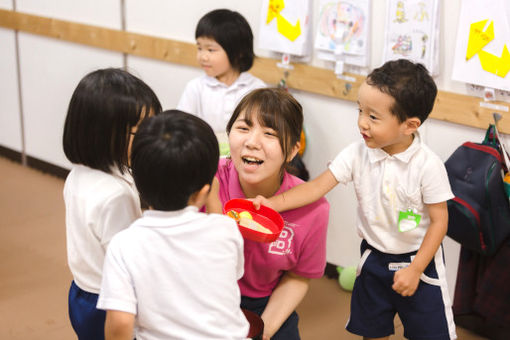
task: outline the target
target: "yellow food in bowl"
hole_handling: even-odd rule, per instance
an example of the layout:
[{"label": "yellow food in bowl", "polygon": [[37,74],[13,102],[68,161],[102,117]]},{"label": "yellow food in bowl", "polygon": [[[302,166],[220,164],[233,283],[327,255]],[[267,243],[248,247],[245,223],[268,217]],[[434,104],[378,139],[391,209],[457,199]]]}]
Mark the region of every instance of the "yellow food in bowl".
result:
[{"label": "yellow food in bowl", "polygon": [[250,212],[246,211],[243,211],[239,213],[239,218],[242,218],[253,219],[252,214],[251,216]]}]

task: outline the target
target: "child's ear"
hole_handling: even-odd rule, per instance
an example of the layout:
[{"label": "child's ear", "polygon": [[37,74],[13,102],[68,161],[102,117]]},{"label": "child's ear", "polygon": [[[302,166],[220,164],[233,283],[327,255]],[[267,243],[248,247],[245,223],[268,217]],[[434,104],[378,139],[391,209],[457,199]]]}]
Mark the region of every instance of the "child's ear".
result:
[{"label": "child's ear", "polygon": [[200,208],[204,205],[206,201],[211,188],[210,184],[206,184],[199,190],[192,194],[188,201],[188,205],[194,205]]},{"label": "child's ear", "polygon": [[421,124],[421,120],[419,118],[415,117],[410,117],[412,118],[409,118],[404,122],[405,126],[405,133],[406,135],[410,135],[413,133],[418,129]]},{"label": "child's ear", "polygon": [[298,141],[294,146],[292,149],[292,150],[287,159],[287,162],[293,161],[292,160],[296,155],[299,151],[300,147],[300,142]]}]

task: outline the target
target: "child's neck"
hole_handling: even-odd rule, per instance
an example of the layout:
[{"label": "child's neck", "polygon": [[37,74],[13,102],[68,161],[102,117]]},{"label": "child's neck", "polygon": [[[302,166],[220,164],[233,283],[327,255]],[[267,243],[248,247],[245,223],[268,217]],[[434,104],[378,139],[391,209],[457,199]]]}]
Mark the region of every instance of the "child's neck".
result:
[{"label": "child's neck", "polygon": [[409,148],[413,142],[414,140],[414,134],[412,134],[401,138],[403,139],[398,142],[387,146],[382,148],[383,151],[390,155],[394,155],[403,152]]},{"label": "child's neck", "polygon": [[222,74],[217,76],[216,78],[219,82],[223,83],[228,86],[232,85],[235,81],[239,78],[240,74],[238,71],[232,69]]}]

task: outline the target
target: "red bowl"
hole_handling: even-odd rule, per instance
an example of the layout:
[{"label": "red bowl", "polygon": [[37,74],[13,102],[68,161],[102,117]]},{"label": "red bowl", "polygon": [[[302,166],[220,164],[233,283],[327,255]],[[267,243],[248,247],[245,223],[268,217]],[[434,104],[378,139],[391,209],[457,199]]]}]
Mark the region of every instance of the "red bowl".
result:
[{"label": "red bowl", "polygon": [[283,229],[284,223],[283,219],[279,213],[268,207],[261,205],[259,210],[255,210],[252,201],[245,199],[232,199],[225,203],[223,210],[224,214],[233,210],[239,213],[243,211],[248,211],[252,216],[254,221],[269,229],[272,233],[265,233],[244,227],[238,224],[238,226],[243,237],[247,239],[259,242],[266,242],[264,243],[272,242],[278,238],[282,229]]}]

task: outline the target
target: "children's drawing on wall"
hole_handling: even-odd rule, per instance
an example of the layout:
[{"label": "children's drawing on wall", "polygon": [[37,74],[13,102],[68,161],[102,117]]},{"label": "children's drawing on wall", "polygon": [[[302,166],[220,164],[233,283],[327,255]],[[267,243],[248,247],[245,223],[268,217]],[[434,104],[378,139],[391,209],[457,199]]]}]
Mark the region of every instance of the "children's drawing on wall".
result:
[{"label": "children's drawing on wall", "polygon": [[270,51],[302,57],[309,56],[311,51],[310,32],[312,5],[311,0],[263,0],[260,23],[258,47]]},{"label": "children's drawing on wall", "polygon": [[464,0],[462,4],[457,34],[453,73],[452,78],[459,81],[495,89],[510,91],[510,54],[509,50],[510,42],[510,3],[506,0],[495,0],[483,2],[470,0]]},{"label": "children's drawing on wall", "polygon": [[428,10],[427,12],[426,4],[423,2],[419,2],[418,5],[419,9],[416,11],[414,19],[418,21],[422,22],[429,19]]},{"label": "children's drawing on wall", "polygon": [[398,1],[396,7],[395,19],[393,19],[393,22],[402,23],[407,22],[405,9],[403,1]]},{"label": "children's drawing on wall", "polygon": [[387,14],[384,53],[384,61],[404,58],[424,64],[433,75],[437,75],[439,71],[438,67],[439,53],[438,49],[439,37],[439,0],[389,0],[387,3]]},{"label": "children's drawing on wall", "polygon": [[329,0],[321,0],[320,5],[320,13],[315,42],[315,47],[317,51],[317,57],[321,59],[344,62],[346,64],[364,67],[368,66],[369,44],[369,19],[370,0],[347,1]]}]

